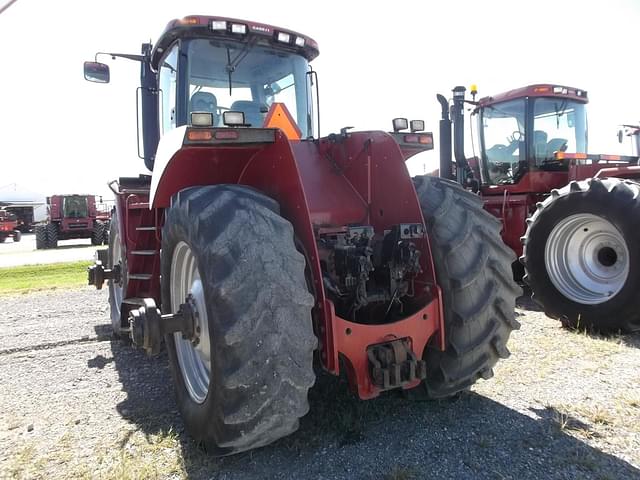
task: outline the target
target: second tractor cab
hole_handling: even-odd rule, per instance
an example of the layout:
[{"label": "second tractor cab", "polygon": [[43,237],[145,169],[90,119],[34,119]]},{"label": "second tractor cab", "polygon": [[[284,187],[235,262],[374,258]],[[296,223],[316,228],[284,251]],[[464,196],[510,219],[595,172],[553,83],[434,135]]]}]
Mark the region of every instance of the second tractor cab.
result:
[{"label": "second tractor cab", "polygon": [[[592,327],[603,331],[640,329],[640,300],[635,293],[640,286],[640,210],[638,157],[589,154],[586,107],[588,99],[586,90],[551,84],[538,84],[475,100],[477,89],[472,87],[472,100],[466,100],[464,87],[454,88],[451,110],[445,97],[438,95],[442,107],[440,176],[454,179],[481,195],[486,209],[503,222],[503,239],[519,256],[526,270],[525,280],[530,285],[536,301],[544,307],[546,313],[570,326]],[[467,157],[464,146],[464,105],[471,105],[476,123],[471,122],[474,152],[472,157]],[[454,127],[454,162],[451,153],[451,123]],[[514,264],[514,274],[522,276],[521,266]]]},{"label": "second tractor cab", "polygon": [[[421,122],[413,122],[411,133],[350,132],[348,127],[322,138],[318,133],[317,80],[308,63],[318,55],[317,43],[303,34],[265,24],[221,17],[193,16],[171,21],[155,45],[143,44],[142,55],[108,54],[141,62],[140,104],[145,165],[153,174],[111,182],[117,202],[109,236],[109,252],[90,269],[90,282],[99,288],[108,280],[113,331],[154,354],[166,345],[177,394],[177,401],[188,431],[217,454],[226,455],[262,446],[298,429],[298,419],[308,412],[307,392],[315,380],[314,360],[331,375],[346,373],[353,391],[364,400],[392,389],[410,390],[415,395],[440,399],[465,389],[481,378],[489,378],[496,361],[509,355],[505,342],[516,326],[514,307],[519,290],[509,274],[513,253],[501,242],[497,223],[484,212],[478,198],[453,183],[425,176],[412,182],[404,162],[412,154],[432,148],[432,138]],[[108,65],[88,61],[85,78],[103,83],[109,80]]]}]

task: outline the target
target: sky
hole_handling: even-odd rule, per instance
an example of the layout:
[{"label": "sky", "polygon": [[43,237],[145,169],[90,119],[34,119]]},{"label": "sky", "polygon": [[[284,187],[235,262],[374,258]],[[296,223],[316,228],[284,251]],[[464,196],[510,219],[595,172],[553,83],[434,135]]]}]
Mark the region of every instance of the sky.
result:
[{"label": "sky", "polygon": [[[552,83],[585,89],[589,95],[589,150],[594,153],[631,154],[631,143],[618,144],[616,134],[619,124],[640,122],[640,63],[636,57],[640,19],[640,0],[576,1],[455,1],[351,2],[327,0],[317,2],[244,0],[232,2],[156,0],[19,0],[0,15],[0,161],[0,187],[12,183],[47,195],[55,193],[108,193],[107,182],[121,176],[145,173],[143,162],[136,155],[136,90],[139,80],[139,64],[122,60],[111,61],[111,83],[104,85],[85,82],[82,72],[83,61],[93,59],[96,51],[138,53],[141,43],[156,39],[170,20],[192,14],[226,16],[271,24],[303,33],[318,41],[321,55],[311,63],[319,76],[323,136],[349,125],[359,130],[390,130],[392,117],[426,120],[426,128],[438,139],[439,106],[435,97],[438,92],[450,97],[453,86],[478,84],[480,97],[534,83]],[[438,164],[437,150],[422,154],[407,162],[412,175],[433,170]]]}]

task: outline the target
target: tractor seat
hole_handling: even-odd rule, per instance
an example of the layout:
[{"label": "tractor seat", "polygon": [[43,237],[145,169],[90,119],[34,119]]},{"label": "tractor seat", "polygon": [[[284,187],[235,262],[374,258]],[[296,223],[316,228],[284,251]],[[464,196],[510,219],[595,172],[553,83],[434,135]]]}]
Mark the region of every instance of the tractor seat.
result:
[{"label": "tractor seat", "polygon": [[535,158],[537,163],[546,159],[547,153],[547,139],[548,137],[546,132],[538,130],[536,130],[533,135],[534,147],[534,152]]},{"label": "tractor seat", "polygon": [[563,138],[551,138],[547,144],[546,151],[547,149],[547,155],[549,158],[553,158],[555,153],[560,151],[564,152],[567,148],[568,144],[568,140]]},{"label": "tractor seat", "polygon": [[207,92],[201,92],[203,91],[194,93],[191,97],[190,102],[189,112],[207,112],[213,114],[213,125],[216,125],[217,121],[217,100],[214,94]]},{"label": "tractor seat", "polygon": [[243,100],[234,101],[230,108],[231,111],[240,111],[244,113],[245,119],[245,123],[258,128],[263,126],[265,117],[268,110],[267,106],[258,102]]}]

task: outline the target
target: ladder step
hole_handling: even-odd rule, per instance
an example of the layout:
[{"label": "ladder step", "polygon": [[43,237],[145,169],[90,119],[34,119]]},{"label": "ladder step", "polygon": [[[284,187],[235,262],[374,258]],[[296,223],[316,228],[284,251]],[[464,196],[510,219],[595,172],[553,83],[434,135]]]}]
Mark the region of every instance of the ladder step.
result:
[{"label": "ladder step", "polygon": [[136,227],[136,231],[155,231],[157,227],[153,226],[142,226],[140,227]]},{"label": "ladder step", "polygon": [[147,202],[141,202],[139,203],[132,203],[128,204],[128,208],[133,209],[148,209],[149,207],[149,203]]},{"label": "ladder step", "polygon": [[128,275],[128,279],[135,280],[149,280],[152,278],[152,274],[141,273],[139,274],[130,274]]},{"label": "ladder step", "polygon": [[155,250],[133,250],[132,249],[131,254],[134,255],[153,256],[157,254],[158,252]]}]

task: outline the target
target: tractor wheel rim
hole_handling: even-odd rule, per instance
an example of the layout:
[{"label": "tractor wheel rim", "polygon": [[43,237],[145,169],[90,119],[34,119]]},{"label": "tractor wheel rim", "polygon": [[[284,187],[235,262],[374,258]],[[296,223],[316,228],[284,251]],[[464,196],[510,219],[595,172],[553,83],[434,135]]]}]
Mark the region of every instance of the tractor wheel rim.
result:
[{"label": "tractor wheel rim", "polygon": [[[120,265],[122,274],[122,268],[123,264],[122,259],[122,252],[121,248],[119,235],[116,230],[114,234],[114,241],[112,249],[113,253],[112,267],[116,265]],[[119,318],[120,317],[122,301],[124,296],[122,279],[122,275],[119,283],[113,282],[113,293],[116,307]]]},{"label": "tractor wheel rim", "polygon": [[623,236],[611,222],[593,214],[576,214],[561,220],[553,229],[547,240],[545,247],[545,266],[551,281],[561,294],[570,300],[582,304],[594,305],[606,302],[615,296],[625,285],[629,272],[629,251]]},{"label": "tractor wheel rim", "polygon": [[186,243],[181,241],[174,249],[172,260],[170,278],[170,293],[172,312],[176,313],[189,294],[192,296],[196,315],[196,333],[194,339],[185,339],[180,332],[174,333],[174,340],[178,362],[186,388],[193,401],[200,404],[205,401],[209,388],[211,364],[210,355],[210,342],[208,328],[208,322],[202,282],[195,257],[191,249]]}]

